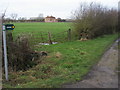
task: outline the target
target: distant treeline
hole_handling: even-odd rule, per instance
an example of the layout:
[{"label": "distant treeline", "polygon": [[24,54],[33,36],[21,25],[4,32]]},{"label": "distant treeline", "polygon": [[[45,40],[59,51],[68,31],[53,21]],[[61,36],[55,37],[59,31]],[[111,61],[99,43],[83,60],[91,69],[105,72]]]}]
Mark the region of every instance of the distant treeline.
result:
[{"label": "distant treeline", "polygon": [[[6,18],[4,19],[6,23],[13,22],[45,22],[44,18],[40,19],[31,19],[21,18],[17,20],[12,19],[8,18]],[[72,20],[70,19],[58,19],[58,22],[72,22]]]}]

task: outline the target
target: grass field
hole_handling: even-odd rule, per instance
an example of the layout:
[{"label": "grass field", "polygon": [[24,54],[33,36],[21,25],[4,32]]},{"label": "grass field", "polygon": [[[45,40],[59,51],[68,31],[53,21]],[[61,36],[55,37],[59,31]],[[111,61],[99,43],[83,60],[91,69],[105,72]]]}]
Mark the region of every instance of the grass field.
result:
[{"label": "grass field", "polygon": [[68,40],[67,37],[67,31],[69,28],[73,29],[72,24],[71,22],[64,22],[50,23],[39,22],[35,23],[14,23],[15,27],[14,32],[13,30],[13,34],[14,38],[19,35],[21,36],[21,34],[31,35],[31,34],[33,35],[31,40],[29,41],[31,42],[35,42],[32,44],[43,42],[48,42],[48,32],[50,32],[52,36],[51,37],[52,41],[55,42],[62,42]]},{"label": "grass field", "polygon": [[14,23],[15,27],[14,32],[13,30],[13,34],[17,34],[16,35],[23,32],[29,33],[27,32],[40,32],[38,31],[48,32],[49,31],[50,32],[57,33],[68,30],[68,29],[73,27],[71,27],[71,23],[65,22],[51,23],[46,23],[42,22],[44,23],[40,22],[36,22],[38,23]]},{"label": "grass field", "polygon": [[62,84],[70,82],[75,82],[81,80],[84,75],[86,75],[92,66],[99,61],[99,59],[108,46],[109,45],[117,38],[117,34],[115,35],[105,35],[104,37],[100,37],[92,40],[84,41],[83,42],[77,41],[62,43],[53,45],[45,46],[40,46],[35,48],[35,50],[40,51],[46,51],[48,52],[48,56],[43,58],[38,65],[24,72],[20,71],[22,72],[9,73],[9,77],[10,81],[9,82],[3,81],[3,87],[6,88],[53,88],[60,87]]}]

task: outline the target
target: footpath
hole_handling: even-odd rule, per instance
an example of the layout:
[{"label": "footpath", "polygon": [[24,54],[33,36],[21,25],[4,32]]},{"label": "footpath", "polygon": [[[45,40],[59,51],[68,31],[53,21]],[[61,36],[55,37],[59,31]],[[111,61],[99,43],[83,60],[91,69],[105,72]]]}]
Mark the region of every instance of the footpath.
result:
[{"label": "footpath", "polygon": [[120,42],[120,39],[116,41],[115,42],[104,54],[101,59],[93,68],[88,74],[82,81],[76,83],[68,84],[61,86],[64,88],[118,88],[118,72],[119,72],[117,68],[118,68],[118,42]]}]

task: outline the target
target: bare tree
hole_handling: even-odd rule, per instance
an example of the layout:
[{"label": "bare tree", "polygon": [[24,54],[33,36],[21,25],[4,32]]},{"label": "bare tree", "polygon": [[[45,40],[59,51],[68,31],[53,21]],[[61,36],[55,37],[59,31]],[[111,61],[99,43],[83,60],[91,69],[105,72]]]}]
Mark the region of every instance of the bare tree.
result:
[{"label": "bare tree", "polygon": [[12,20],[16,20],[16,19],[18,15],[19,14],[13,13],[9,16],[11,16]]},{"label": "bare tree", "polygon": [[44,18],[42,13],[41,12],[38,16],[39,19],[43,19]]},{"label": "bare tree", "polygon": [[27,18],[25,17],[20,17],[19,16],[18,21],[23,22],[27,21]]},{"label": "bare tree", "polygon": [[75,22],[73,24],[75,28],[75,32],[79,37],[80,39],[82,35],[81,36],[81,32],[83,35],[83,32],[86,33],[86,37],[90,38],[94,38],[105,34],[110,34],[114,32],[114,34],[116,30],[115,29],[117,28],[115,28],[117,24],[117,10],[113,9],[109,9],[103,6],[98,3],[95,3],[93,2],[89,4],[83,3],[81,4],[79,9],[74,12],[73,16],[75,20]]},{"label": "bare tree", "polygon": [[43,22],[44,20],[43,14],[41,13],[40,13],[35,21],[38,21]]}]

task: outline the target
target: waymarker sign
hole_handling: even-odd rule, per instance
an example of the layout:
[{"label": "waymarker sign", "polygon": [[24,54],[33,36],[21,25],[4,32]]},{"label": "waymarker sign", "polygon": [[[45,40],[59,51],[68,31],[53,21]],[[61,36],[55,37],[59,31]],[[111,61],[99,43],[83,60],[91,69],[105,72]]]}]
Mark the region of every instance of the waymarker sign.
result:
[{"label": "waymarker sign", "polygon": [[3,41],[4,53],[4,57],[5,71],[5,75],[7,82],[8,80],[8,66],[7,53],[6,40],[6,30],[12,30],[16,27],[12,24],[4,24],[2,25],[3,37]]},{"label": "waymarker sign", "polygon": [[5,24],[5,30],[13,30],[15,27],[13,24]]}]

